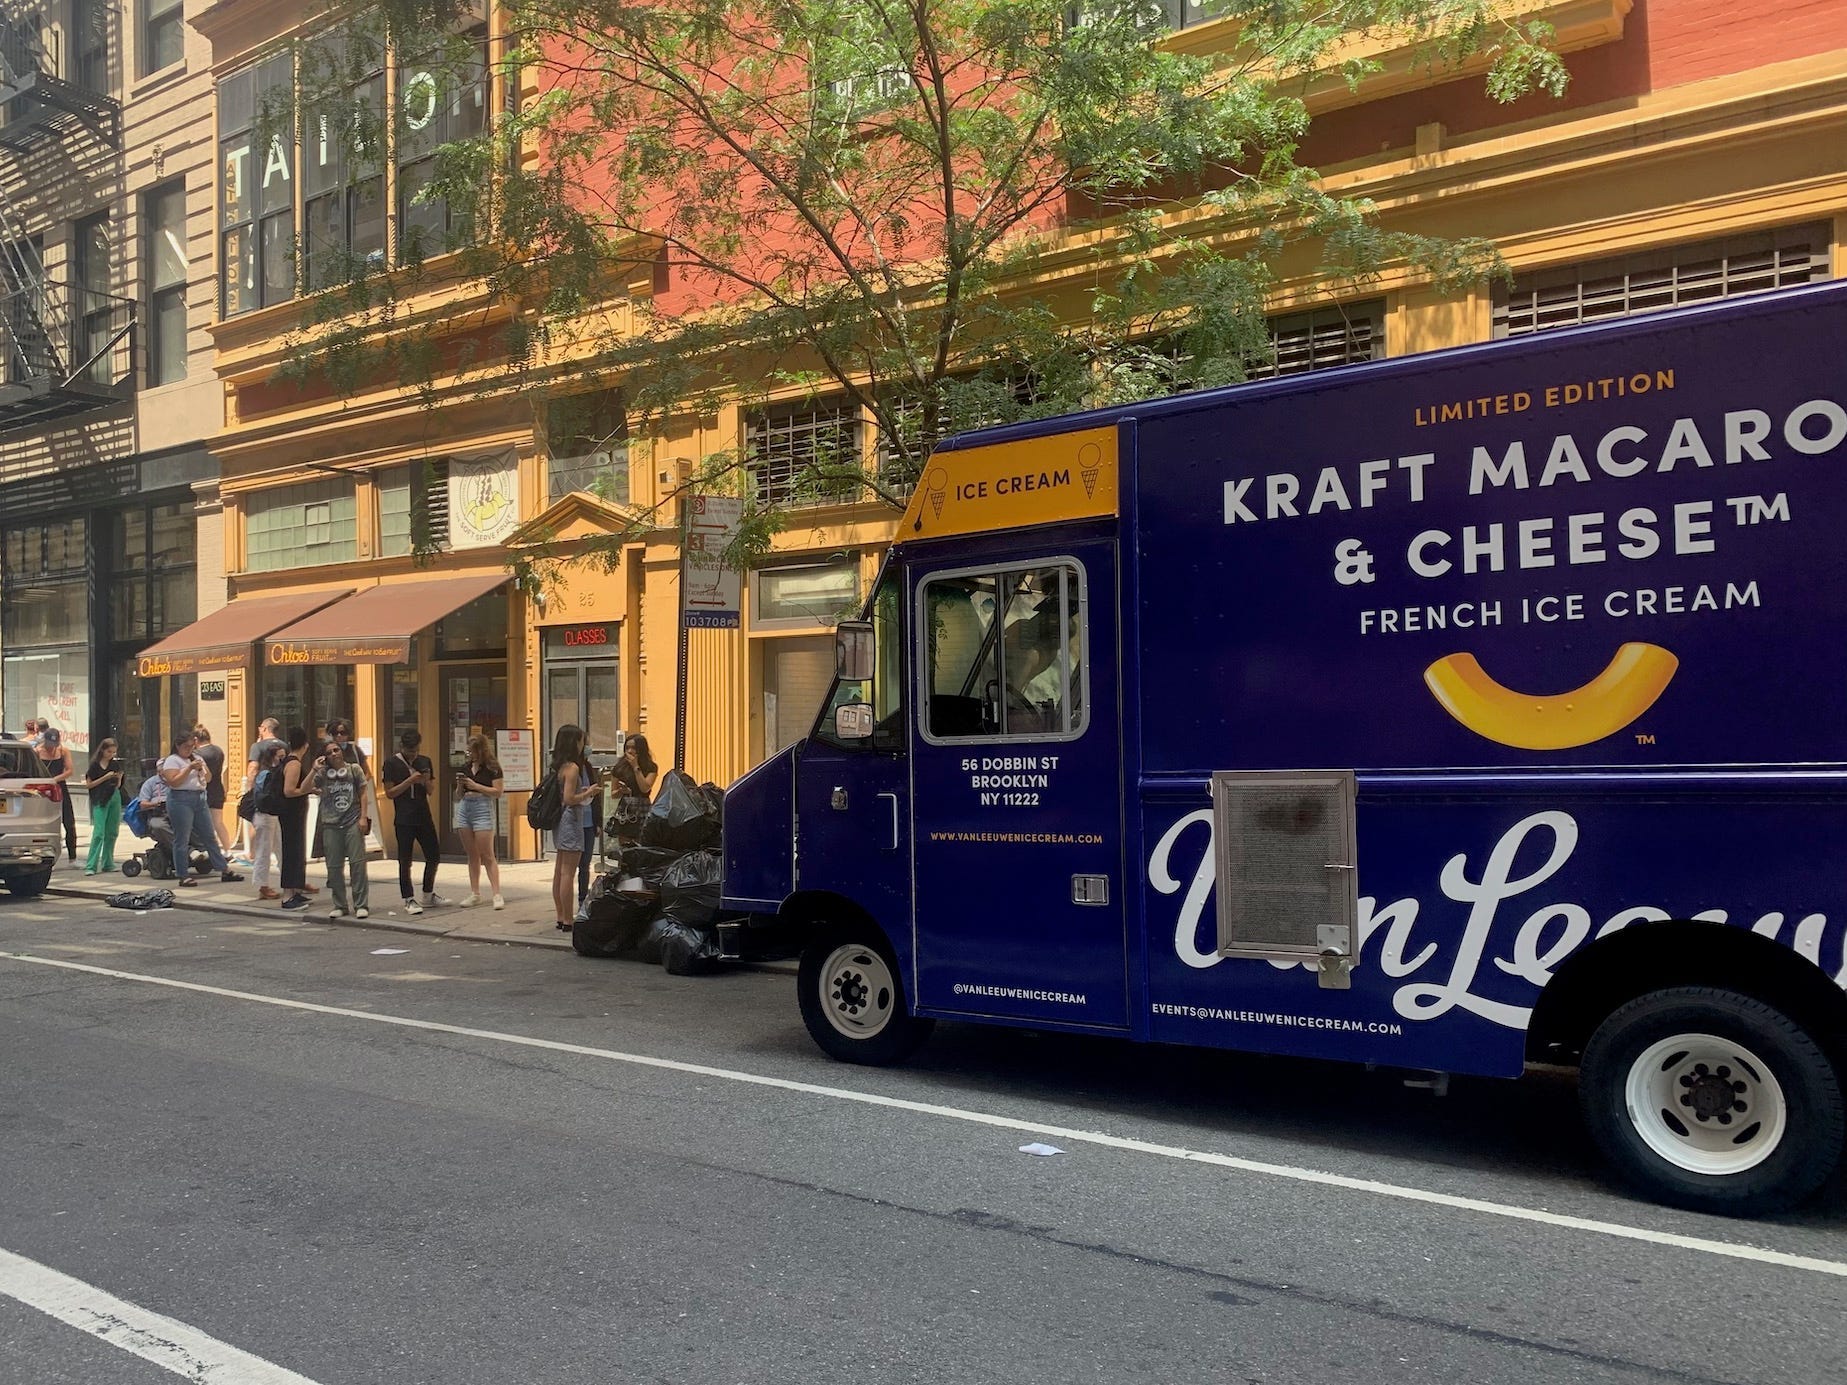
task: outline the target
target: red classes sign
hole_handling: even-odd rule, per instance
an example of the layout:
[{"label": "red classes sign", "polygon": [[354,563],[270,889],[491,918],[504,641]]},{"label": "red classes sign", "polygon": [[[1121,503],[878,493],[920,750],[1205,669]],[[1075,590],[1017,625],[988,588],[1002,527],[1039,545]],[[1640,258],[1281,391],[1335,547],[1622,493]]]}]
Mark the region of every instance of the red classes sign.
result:
[{"label": "red classes sign", "polygon": [[569,629],[564,632],[563,643],[566,647],[594,646],[607,645],[609,641],[608,626],[599,625]]}]

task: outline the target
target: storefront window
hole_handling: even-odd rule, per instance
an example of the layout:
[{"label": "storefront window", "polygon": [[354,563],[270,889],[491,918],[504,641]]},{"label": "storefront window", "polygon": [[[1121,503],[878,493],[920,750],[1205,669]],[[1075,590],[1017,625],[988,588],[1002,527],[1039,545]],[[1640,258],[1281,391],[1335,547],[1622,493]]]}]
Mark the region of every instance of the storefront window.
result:
[{"label": "storefront window", "polygon": [[857,563],[851,559],[837,563],[759,569],[751,577],[755,593],[754,626],[778,623],[811,625],[829,623],[857,609],[859,602]]},{"label": "storefront window", "polygon": [[275,717],[285,732],[299,726],[312,737],[322,735],[328,719],[343,718],[351,721],[355,707],[356,669],[351,665],[324,665],[316,666],[267,666],[262,669],[256,705],[248,719],[253,726],[264,717]]},{"label": "storefront window", "polygon": [[45,717],[64,733],[75,754],[87,751],[90,741],[90,628],[85,546],[87,527],[82,516],[7,531],[0,545],[4,599],[0,601],[0,716],[8,730],[17,730],[28,717]]},{"label": "storefront window", "polygon": [[473,656],[505,653],[508,641],[508,600],[504,589],[497,589],[468,603],[436,624],[437,657]]}]

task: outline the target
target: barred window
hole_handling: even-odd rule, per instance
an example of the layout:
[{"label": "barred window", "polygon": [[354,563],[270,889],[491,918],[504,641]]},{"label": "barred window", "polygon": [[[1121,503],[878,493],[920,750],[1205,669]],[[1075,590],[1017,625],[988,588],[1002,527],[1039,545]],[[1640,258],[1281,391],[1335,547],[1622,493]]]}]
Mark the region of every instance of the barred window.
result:
[{"label": "barred window", "polygon": [[[959,433],[1008,421],[1015,413],[1009,406],[1032,405],[1041,395],[1040,377],[1022,368],[999,378],[987,378],[972,372],[945,378],[935,438],[924,439],[924,398],[913,394],[900,395],[889,403],[899,436],[914,449],[921,440],[932,448],[937,441]],[[907,495],[916,478],[899,476],[900,456],[896,442],[881,428],[875,438],[875,464],[881,478],[899,494]]]},{"label": "barred window", "polygon": [[1511,286],[1500,284],[1494,289],[1493,336],[1503,338],[1628,316],[1827,279],[1831,232],[1826,223],[1777,229],[1688,244],[1590,263],[1522,273]]},{"label": "barred window", "polygon": [[[1268,358],[1245,361],[1247,379],[1268,379],[1384,358],[1383,299],[1350,304],[1335,303],[1266,319],[1265,328],[1272,352]],[[1200,387],[1190,355],[1183,351],[1176,336],[1149,338],[1139,344],[1159,361],[1155,368],[1172,393]]]},{"label": "barred window", "polygon": [[843,398],[776,406],[750,412],[744,422],[745,465],[760,503],[787,505],[839,503],[855,499],[859,486],[841,471],[858,469],[861,463],[860,420],[857,406]]}]

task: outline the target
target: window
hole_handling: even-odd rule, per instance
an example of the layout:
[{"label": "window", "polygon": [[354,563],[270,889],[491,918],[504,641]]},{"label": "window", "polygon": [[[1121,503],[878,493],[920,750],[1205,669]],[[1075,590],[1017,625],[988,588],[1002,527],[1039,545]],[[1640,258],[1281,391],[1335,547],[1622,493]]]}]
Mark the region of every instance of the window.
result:
[{"label": "window", "polygon": [[184,39],[183,0],[140,0],[142,11],[140,51],[140,74],[146,76],[183,61],[184,55]]},{"label": "window", "polygon": [[400,228],[399,261],[414,262],[453,246],[466,232],[441,198],[418,198],[435,176],[437,147],[481,134],[486,124],[488,81],[485,26],[467,32],[470,58],[458,68],[425,55],[404,60],[398,67],[399,121],[397,207]]},{"label": "window", "polygon": [[253,493],[246,502],[245,535],[246,571],[268,571],[350,561],[357,556],[354,484],[345,478],[330,478]]},{"label": "window", "polygon": [[111,239],[107,213],[99,213],[76,223],[74,230],[74,260],[79,316],[74,365],[85,365],[84,374],[91,382],[105,386],[113,383],[111,341],[115,302],[110,293],[112,273]]},{"label": "window", "polygon": [[304,278],[310,289],[323,288],[384,264],[387,233],[384,194],[384,56],[374,39],[342,32],[323,48],[304,55],[304,87],[311,79],[306,70],[313,63],[315,80],[329,72],[361,74],[351,85],[341,86],[304,115],[302,139],[305,252]]},{"label": "window", "polygon": [[187,301],[186,192],[183,180],[175,180],[144,194],[142,209],[144,240],[143,262],[148,281],[148,384],[157,386],[185,379],[187,355]]},{"label": "window", "polygon": [[1499,339],[1827,279],[1832,236],[1829,225],[1817,224],[1755,233],[1696,243],[1578,266],[1566,266],[1521,274],[1511,286],[1498,283],[1494,290],[1493,335]]},{"label": "window", "polygon": [[220,168],[221,304],[226,317],[288,300],[295,293],[294,197],[296,172],[291,58],[284,52],[226,80],[219,85]]},{"label": "window", "polygon": [[620,389],[609,389],[553,400],[548,408],[547,431],[550,455],[548,493],[553,502],[574,491],[586,491],[625,506],[631,502],[628,438],[624,400]]},{"label": "window", "polygon": [[417,551],[449,547],[448,458],[437,458],[381,471],[378,480],[380,539],[379,551],[382,556],[405,556]]},{"label": "window", "polygon": [[[933,435],[926,437],[924,399],[917,395],[902,395],[893,402],[892,409],[899,432],[911,446],[933,447],[937,441],[957,433],[1012,421],[1040,397],[1040,378],[1028,370],[1018,369],[1000,376],[979,371],[945,378],[939,385],[939,414]],[[875,461],[880,477],[902,494],[908,494],[916,479],[901,467],[899,450],[883,430],[878,430],[875,446]]]},{"label": "window", "polygon": [[789,505],[837,503],[854,499],[860,487],[850,474],[859,471],[861,463],[860,420],[857,408],[845,400],[823,400],[752,411],[745,419],[745,464],[760,503]]},{"label": "window", "polygon": [[110,91],[110,33],[113,7],[105,0],[73,0],[71,12],[71,36],[73,55],[71,76],[76,86],[88,92],[107,96]]},{"label": "window", "polygon": [[1251,379],[1272,378],[1373,360],[1384,356],[1383,302],[1377,300],[1355,304],[1332,304],[1303,312],[1272,317],[1265,326],[1275,355],[1272,360],[1252,363],[1247,370]]},{"label": "window", "polygon": [[919,636],[926,707],[925,736],[932,741],[983,739],[1068,739],[1082,734],[1087,723],[1083,650],[1085,611],[1081,575],[1072,563],[1062,563],[1015,569],[942,574],[928,579],[919,595]]},{"label": "window", "polygon": [[762,568],[750,575],[754,599],[753,628],[769,624],[808,625],[831,623],[859,606],[859,590],[856,561],[849,559],[837,563]]},{"label": "window", "polygon": [[[905,742],[902,657],[901,578],[897,571],[888,570],[877,585],[869,613],[874,628],[875,668],[870,688],[864,682],[835,679],[813,732],[818,739],[841,748],[881,751],[901,751]],[[873,706],[874,728],[871,740],[841,740],[836,736],[834,714],[840,706],[859,703]],[[806,641],[780,640],[766,642],[765,692],[772,691],[769,658],[780,655],[783,647],[801,644]],[[832,665],[834,654],[830,641],[825,651],[826,666]],[[781,745],[766,746],[767,753],[774,753]],[[776,689],[786,686],[786,676]],[[785,671],[779,667],[775,670],[780,677]]]}]

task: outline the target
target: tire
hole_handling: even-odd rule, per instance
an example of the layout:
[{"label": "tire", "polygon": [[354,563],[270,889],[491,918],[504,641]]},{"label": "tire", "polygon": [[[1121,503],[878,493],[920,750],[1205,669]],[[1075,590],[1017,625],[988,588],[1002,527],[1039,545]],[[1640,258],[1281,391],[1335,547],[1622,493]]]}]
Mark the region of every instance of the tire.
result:
[{"label": "tire", "polygon": [[1718,988],[1684,987],[1656,991],[1625,1004],[1606,1019],[1587,1044],[1580,1069],[1580,1103],[1592,1137],[1622,1178],[1652,1199],[1675,1206],[1724,1215],[1758,1215],[1788,1208],[1817,1191],[1840,1163],[1845,1135],[1841,1076],[1827,1052],[1805,1028],[1777,1009],[1751,997]]},{"label": "tire", "polygon": [[137,858],[130,857],[121,864],[121,871],[124,876],[131,879],[140,875],[143,869],[142,862]]},{"label": "tire", "polygon": [[870,925],[835,929],[810,944],[801,954],[797,992],[803,1020],[812,1038],[825,1053],[839,1061],[872,1066],[887,1066],[903,1062],[920,1046],[934,1028],[934,1021],[910,1015],[896,960],[884,938]]},{"label": "tire", "polygon": [[10,895],[26,898],[37,896],[43,893],[50,884],[53,872],[48,869],[36,874],[10,874],[6,876],[4,882]]}]

